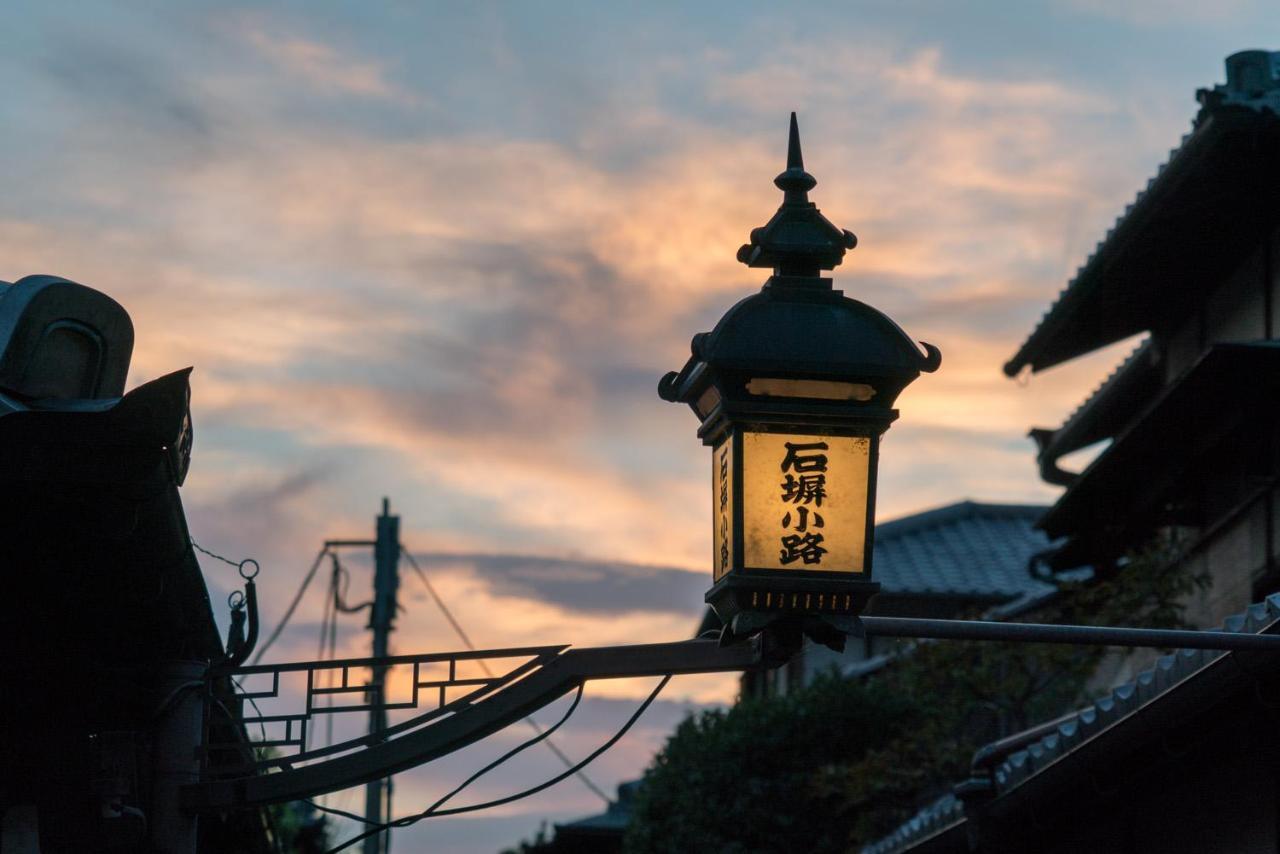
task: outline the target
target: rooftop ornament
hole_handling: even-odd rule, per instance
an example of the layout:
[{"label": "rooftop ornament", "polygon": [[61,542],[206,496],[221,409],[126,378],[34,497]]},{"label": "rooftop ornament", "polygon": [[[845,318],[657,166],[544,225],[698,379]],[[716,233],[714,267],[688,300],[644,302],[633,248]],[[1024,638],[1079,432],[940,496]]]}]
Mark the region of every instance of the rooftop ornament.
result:
[{"label": "rooftop ornament", "polygon": [[838,650],[858,627],[855,619],[878,588],[871,567],[877,461],[881,435],[897,417],[896,398],[922,372],[935,372],[942,356],[930,343],[917,346],[895,322],[873,307],[844,295],[821,272],[834,269],[858,243],[854,234],[831,223],[807,196],[817,182],[804,168],[796,115],[792,112],[786,169],[773,182],[784,194],[783,203],[765,226],[754,229],[736,255],[743,264],[774,270],[759,292],[733,305],[711,332],[694,335],[690,358],[680,371],[667,374],[658,385],[662,399],[688,404],[700,421],[698,437],[712,449],[713,503],[713,585],[705,598],[726,626],[721,640],[726,643],[771,626],[795,642],[801,632]]}]

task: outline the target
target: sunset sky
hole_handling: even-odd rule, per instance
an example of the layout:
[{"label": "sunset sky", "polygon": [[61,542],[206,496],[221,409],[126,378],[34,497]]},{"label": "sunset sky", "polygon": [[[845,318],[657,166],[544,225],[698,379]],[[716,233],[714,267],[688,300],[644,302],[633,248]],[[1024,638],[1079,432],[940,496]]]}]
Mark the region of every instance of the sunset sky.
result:
[{"label": "sunset sky", "polygon": [[[710,574],[709,461],[690,411],[658,400],[656,380],[685,361],[689,342],[768,275],[735,262],[736,248],[778,207],[789,111],[797,110],[816,204],[860,243],[835,272],[836,287],[885,311],[913,336],[942,348],[942,369],[911,386],[883,446],[878,504],[882,520],[962,499],[1048,503],[1055,493],[1037,480],[1027,428],[1060,424],[1134,342],[1016,382],[999,371],[1084,258],[1191,125],[1195,89],[1223,80],[1222,58],[1242,48],[1280,48],[1275,0],[1049,0],[1010,2],[737,3],[579,3],[5,4],[0,7],[0,280],[51,272],[103,290],[130,310],[137,336],[129,387],[191,364],[196,448],[183,496],[194,540],[218,553],[260,560],[265,624],[274,625],[324,537],[369,537],[382,495],[402,517],[403,536],[478,644],[598,644],[686,638],[694,629]],[[599,799],[573,781],[492,814],[423,823],[397,836],[396,851],[494,852],[531,834],[543,817],[561,821],[599,811]],[[684,711],[733,698],[732,678],[677,678],[634,734],[590,770],[602,786],[635,777]],[[561,743],[580,756],[608,737],[652,683],[596,685]],[[527,734],[522,730],[397,779],[396,813],[408,812]],[[415,577],[405,575],[396,652],[439,650],[458,646]],[[314,657],[321,603],[317,588],[271,655],[279,660]],[[534,750],[511,775],[477,785],[477,801],[557,772],[551,755]],[[235,571],[204,564],[220,620]],[[362,619],[349,617],[341,641],[347,654],[368,650]],[[368,590],[367,564],[352,556],[355,590]]]}]

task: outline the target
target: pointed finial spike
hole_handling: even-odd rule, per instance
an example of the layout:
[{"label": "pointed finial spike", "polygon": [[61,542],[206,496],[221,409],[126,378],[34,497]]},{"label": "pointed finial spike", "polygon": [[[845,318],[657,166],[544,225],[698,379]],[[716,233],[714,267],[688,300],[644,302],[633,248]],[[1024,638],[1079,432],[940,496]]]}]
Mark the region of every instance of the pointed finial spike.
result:
[{"label": "pointed finial spike", "polygon": [[799,136],[797,117],[796,112],[792,111],[790,117],[790,125],[787,162],[787,169],[803,170],[804,168]]},{"label": "pointed finial spike", "polygon": [[823,217],[807,195],[818,183],[804,168],[799,135],[797,114],[793,111],[790,116],[787,168],[774,179],[774,183],[784,194],[783,202],[766,225],[751,232],[749,243],[741,247],[737,259],[751,267],[774,267],[775,277],[805,278],[820,278],[819,270],[829,270],[840,264],[845,252],[855,246],[857,240],[852,233],[839,228]]}]

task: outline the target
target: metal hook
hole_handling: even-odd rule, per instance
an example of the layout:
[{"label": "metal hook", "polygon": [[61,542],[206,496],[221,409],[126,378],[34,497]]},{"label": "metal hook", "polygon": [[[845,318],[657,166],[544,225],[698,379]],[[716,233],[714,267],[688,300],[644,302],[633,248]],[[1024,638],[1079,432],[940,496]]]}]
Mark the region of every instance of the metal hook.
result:
[{"label": "metal hook", "polygon": [[[245,581],[250,581],[257,577],[260,571],[260,566],[257,561],[251,558],[247,558],[238,563],[239,574]],[[246,566],[252,563],[253,570],[252,574],[246,574]]]},{"label": "metal hook", "polygon": [[229,595],[227,601],[228,607],[234,611],[244,607],[245,597],[243,591],[237,589],[232,591]]}]

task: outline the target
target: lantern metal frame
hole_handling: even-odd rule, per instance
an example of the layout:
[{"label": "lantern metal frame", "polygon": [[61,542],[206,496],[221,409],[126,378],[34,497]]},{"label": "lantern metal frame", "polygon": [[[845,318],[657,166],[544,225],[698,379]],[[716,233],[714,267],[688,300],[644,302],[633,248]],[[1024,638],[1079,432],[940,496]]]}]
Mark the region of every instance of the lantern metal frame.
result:
[{"label": "lantern metal frame", "polygon": [[[785,198],[767,225],[753,230],[737,259],[752,267],[772,267],[773,274],[759,291],[733,305],[711,332],[693,336],[690,357],[680,371],[667,373],[658,385],[664,400],[688,404],[700,421],[698,436],[717,459],[723,442],[731,442],[733,506],[729,525],[733,542],[731,567],[715,566],[712,586],[705,597],[725,626],[721,641],[730,643],[776,623],[780,632],[801,633],[838,650],[856,627],[852,621],[880,588],[873,575],[874,523],[881,436],[898,417],[894,404],[901,391],[922,373],[937,370],[942,356],[935,346],[914,343],[896,323],[873,307],[845,295],[820,273],[835,268],[858,242],[853,234],[830,223],[807,197],[817,181],[804,168],[796,116],[792,112],[786,168],[774,181]],[[782,433],[868,439],[868,454],[862,566],[858,569],[820,570],[751,567],[745,549],[746,529],[744,440],[749,433]],[[768,381],[770,389],[759,394],[751,388],[755,381]]]}]

